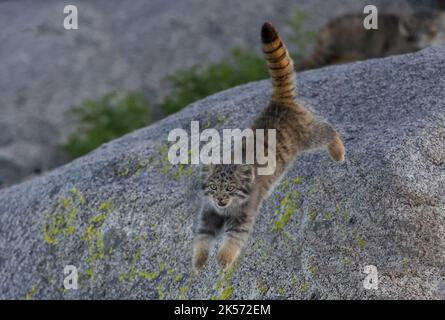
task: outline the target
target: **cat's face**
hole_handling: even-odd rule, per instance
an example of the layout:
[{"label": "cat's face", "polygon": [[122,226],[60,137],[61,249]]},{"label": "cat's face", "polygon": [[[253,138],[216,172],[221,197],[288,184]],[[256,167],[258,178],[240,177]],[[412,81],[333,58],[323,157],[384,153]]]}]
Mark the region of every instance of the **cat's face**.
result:
[{"label": "cat's face", "polygon": [[252,167],[248,165],[204,165],[202,169],[202,189],[204,193],[217,210],[221,210],[234,205],[239,205],[246,201],[250,193],[254,177]]}]

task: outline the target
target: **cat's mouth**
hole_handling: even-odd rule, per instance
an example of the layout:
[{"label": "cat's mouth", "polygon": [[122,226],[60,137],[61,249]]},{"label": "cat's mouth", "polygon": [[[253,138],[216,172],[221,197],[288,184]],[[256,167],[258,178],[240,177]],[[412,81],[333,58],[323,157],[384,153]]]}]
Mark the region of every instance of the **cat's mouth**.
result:
[{"label": "cat's mouth", "polygon": [[228,200],[227,202],[215,201],[216,206],[219,208],[225,208],[229,206],[230,202]]}]

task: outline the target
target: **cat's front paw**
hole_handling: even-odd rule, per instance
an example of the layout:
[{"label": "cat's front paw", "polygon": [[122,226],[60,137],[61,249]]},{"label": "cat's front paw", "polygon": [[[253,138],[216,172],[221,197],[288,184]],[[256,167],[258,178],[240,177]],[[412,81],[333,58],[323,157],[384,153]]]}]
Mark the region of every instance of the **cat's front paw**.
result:
[{"label": "cat's front paw", "polygon": [[209,253],[207,249],[202,246],[198,245],[194,247],[193,254],[192,262],[194,271],[198,273],[202,270],[207,261]]},{"label": "cat's front paw", "polygon": [[218,253],[217,260],[218,263],[221,268],[225,271],[232,266],[235,261],[236,260],[240,253],[240,247],[237,245],[231,242],[225,242],[221,248]]}]

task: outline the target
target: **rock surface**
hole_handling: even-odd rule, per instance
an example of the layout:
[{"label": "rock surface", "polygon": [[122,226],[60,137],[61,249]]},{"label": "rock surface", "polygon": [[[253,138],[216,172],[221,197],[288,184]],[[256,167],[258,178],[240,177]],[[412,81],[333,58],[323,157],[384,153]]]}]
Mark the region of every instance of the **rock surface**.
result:
[{"label": "rock surface", "polygon": [[[166,84],[161,80],[167,75],[181,68],[205,61],[216,61],[228,55],[233,46],[258,48],[258,28],[266,20],[271,20],[283,30],[285,20],[291,16],[294,9],[298,7],[310,17],[307,27],[313,31],[335,16],[350,11],[360,12],[367,2],[363,0],[329,0],[329,10],[323,0],[307,1],[282,0],[274,1],[250,0],[240,1],[235,0],[219,1],[191,0],[174,2],[162,0],[132,0],[131,5],[121,1],[99,0],[95,1],[79,0],[66,1],[50,0],[39,2],[28,0],[14,1],[0,1],[0,70],[0,129],[0,188],[18,181],[24,177],[50,169],[67,160],[56,146],[65,139],[73,123],[65,112],[86,98],[95,98],[114,89],[143,90],[153,105],[166,94]],[[79,10],[79,31],[67,31],[63,29],[63,7],[67,4],[77,5]],[[405,0],[380,0],[375,2],[381,11],[403,12],[411,9]],[[413,2],[417,8],[432,5],[434,0]]]},{"label": "rock surface", "polygon": [[[168,132],[174,128],[189,128],[191,120],[200,120],[203,127],[230,128],[247,126],[266,105],[270,91],[270,81],[253,83],[225,91],[193,104],[181,112],[105,145],[88,155],[51,172],[0,192],[0,298],[62,299],[109,298],[128,299],[204,298],[373,299],[378,298],[405,299],[424,298],[445,300],[445,47],[428,49],[414,54],[321,69],[299,75],[298,88],[300,99],[337,127],[343,136],[347,151],[346,163],[339,165],[333,163],[325,152],[306,154],[299,158],[262,208],[251,238],[236,267],[224,276],[218,272],[213,251],[208,265],[197,278],[190,273],[192,225],[199,204],[196,189],[198,167],[173,167],[165,160]],[[65,265],[75,265],[79,273],[79,289],[66,291],[63,286]],[[378,290],[365,290],[363,284],[366,275],[362,272],[370,264],[378,268]]]}]

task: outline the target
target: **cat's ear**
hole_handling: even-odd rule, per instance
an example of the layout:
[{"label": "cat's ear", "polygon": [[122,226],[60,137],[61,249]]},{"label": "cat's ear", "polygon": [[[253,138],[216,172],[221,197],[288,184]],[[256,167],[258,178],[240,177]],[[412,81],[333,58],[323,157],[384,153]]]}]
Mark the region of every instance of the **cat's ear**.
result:
[{"label": "cat's ear", "polygon": [[252,166],[250,165],[240,165],[238,169],[238,174],[240,179],[246,182],[251,183],[254,181],[254,170]]}]

